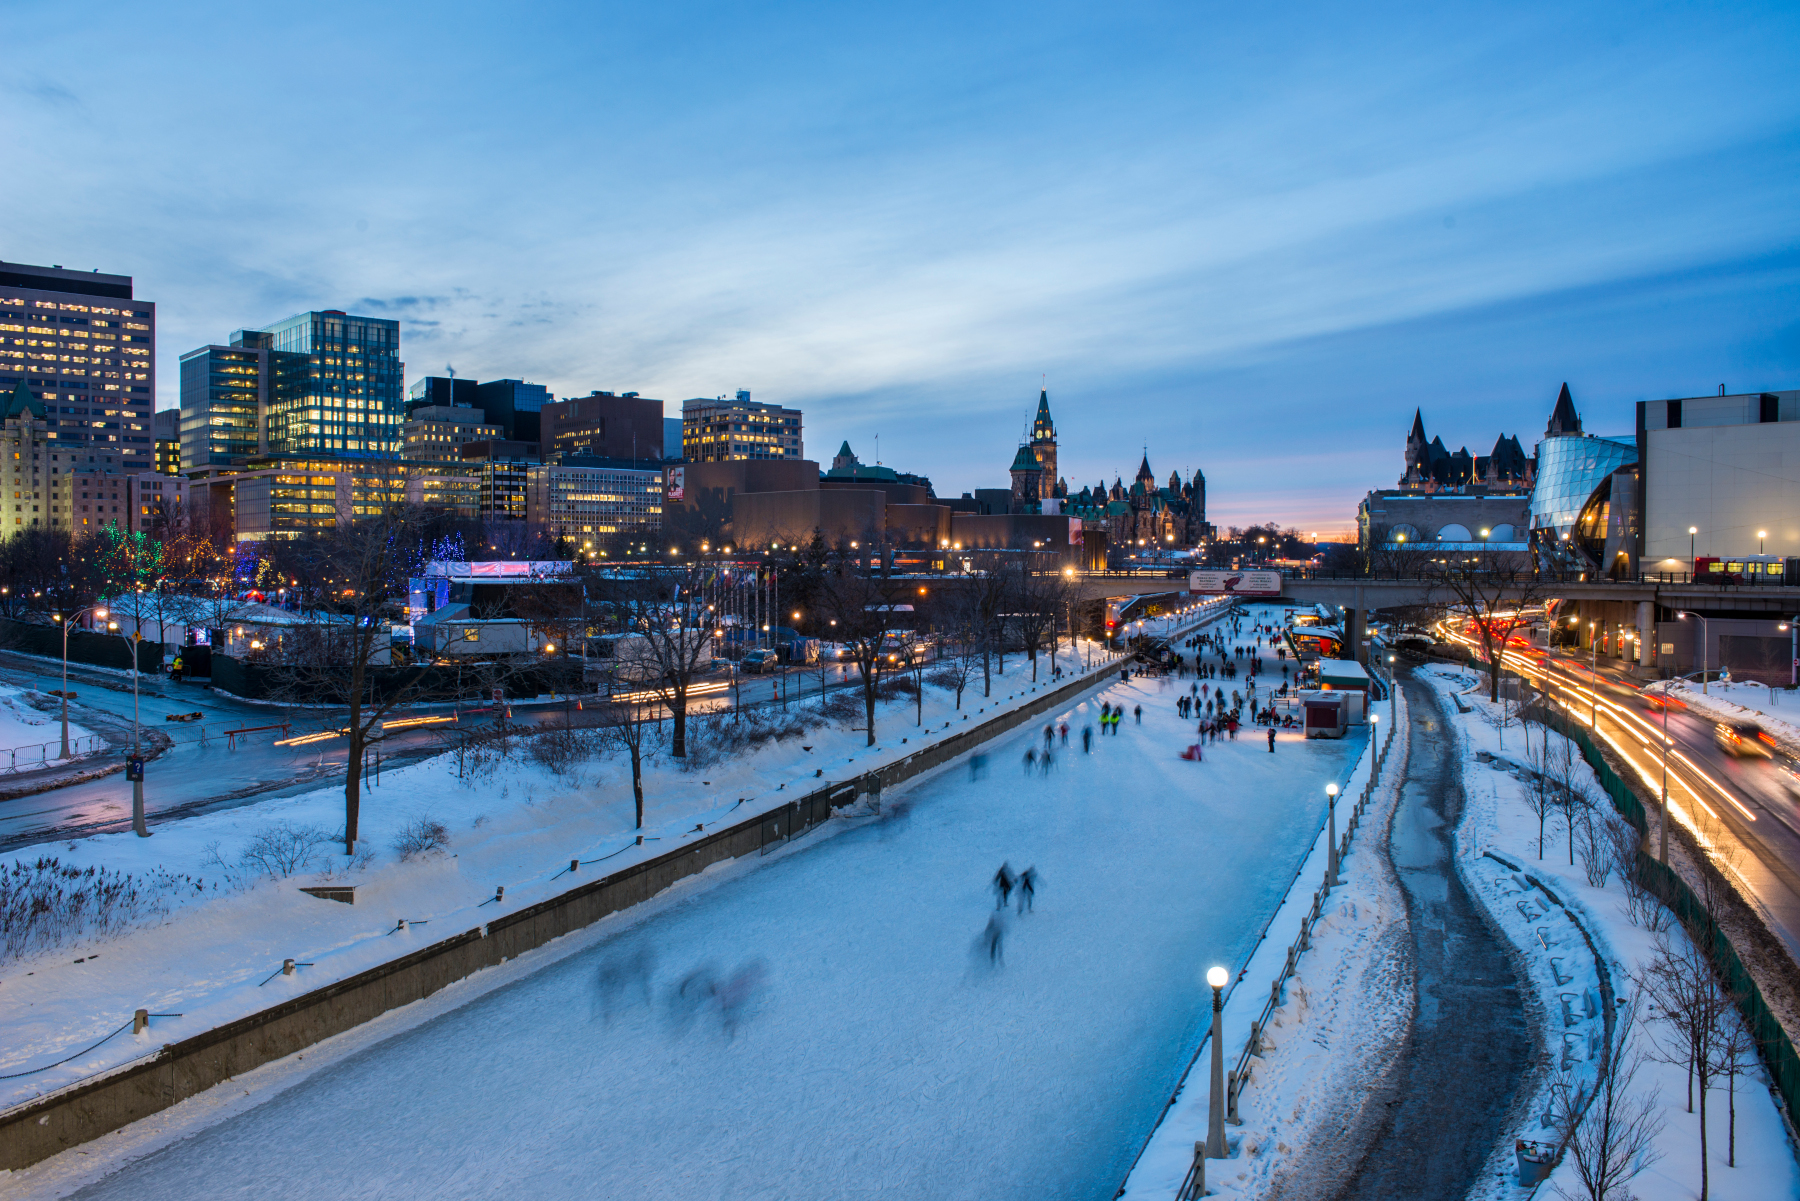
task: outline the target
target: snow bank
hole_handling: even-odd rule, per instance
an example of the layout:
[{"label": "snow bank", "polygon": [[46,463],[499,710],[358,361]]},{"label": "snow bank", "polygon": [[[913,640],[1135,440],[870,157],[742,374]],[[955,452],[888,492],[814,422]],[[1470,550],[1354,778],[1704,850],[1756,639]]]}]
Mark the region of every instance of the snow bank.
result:
[{"label": "snow bank", "polygon": [[[8,770],[12,760],[8,758],[8,752],[18,750],[17,765],[22,769],[37,765],[38,747],[43,744],[58,744],[49,748],[52,762],[60,748],[61,730],[60,715],[53,713],[44,713],[32,707],[25,699],[26,690],[18,687],[0,686],[0,771]],[[71,721],[68,732],[71,742],[90,736],[91,731]]]},{"label": "snow bank", "polygon": [[1675,695],[1690,709],[1715,720],[1754,721],[1772,736],[1788,755],[1800,758],[1800,725],[1789,719],[1771,714],[1754,705],[1759,703],[1773,707],[1780,705],[1784,697],[1795,713],[1800,714],[1800,693],[1781,689],[1773,689],[1752,682],[1710,683],[1704,693],[1699,685],[1689,681],[1668,681],[1646,685],[1645,692],[1667,692]]},{"label": "snow bank", "polygon": [[[1501,749],[1496,707],[1487,702],[1472,677],[1454,668],[1427,668],[1415,673],[1445,694],[1460,693],[1470,713],[1445,710],[1463,750],[1465,811],[1455,835],[1459,870],[1468,886],[1517,949],[1533,991],[1550,1062],[1539,1066],[1534,1102],[1516,1107],[1521,1121],[1496,1151],[1477,1196],[1512,1201],[1528,1192],[1517,1187],[1513,1139],[1551,1141],[1554,1136],[1542,1120],[1549,1106],[1548,1073],[1559,1063],[1591,1074],[1603,1024],[1599,1003],[1602,966],[1621,998],[1633,993],[1632,977],[1655,953],[1655,935],[1630,921],[1621,882],[1611,877],[1600,888],[1588,884],[1579,851],[1572,866],[1567,834],[1552,817],[1543,859],[1538,858],[1538,820],[1525,803],[1523,735],[1515,722]],[[1727,1167],[1724,1090],[1709,1103],[1710,1196],[1722,1200],[1800,1196],[1800,1175],[1785,1124],[1760,1064],[1737,1084],[1737,1167]],[[1646,1059],[1635,1080],[1642,1093],[1659,1092],[1664,1130],[1656,1144],[1663,1157],[1629,1183],[1640,1201],[1687,1201],[1699,1188],[1698,1117],[1685,1112],[1686,1076],[1684,1067]],[[1580,1187],[1570,1163],[1562,1163],[1548,1182],[1577,1196]],[[1648,1050],[1651,1020],[1640,1012],[1637,1046]],[[1561,742],[1561,736],[1533,726],[1530,738]],[[1590,952],[1583,929],[1599,949],[1600,961]],[[1679,925],[1672,925],[1666,937],[1683,940]]]}]

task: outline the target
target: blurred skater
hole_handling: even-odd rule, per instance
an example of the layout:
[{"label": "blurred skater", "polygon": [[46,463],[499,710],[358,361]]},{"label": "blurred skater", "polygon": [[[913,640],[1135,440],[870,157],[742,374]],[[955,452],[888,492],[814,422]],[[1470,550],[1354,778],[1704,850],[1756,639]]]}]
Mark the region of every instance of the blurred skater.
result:
[{"label": "blurred skater", "polygon": [[993,879],[992,884],[997,896],[996,910],[1004,909],[1010,899],[1011,893],[1015,885],[1015,878],[1011,872],[1008,863],[1003,862]]},{"label": "blurred skater", "polygon": [[1019,874],[1017,885],[1019,894],[1018,905],[1019,914],[1032,910],[1035,894],[1035,886],[1037,878],[1035,866],[1031,866]]},{"label": "blurred skater", "polygon": [[1003,948],[1004,928],[998,916],[991,915],[982,936],[988,952],[990,965],[1003,966]]}]

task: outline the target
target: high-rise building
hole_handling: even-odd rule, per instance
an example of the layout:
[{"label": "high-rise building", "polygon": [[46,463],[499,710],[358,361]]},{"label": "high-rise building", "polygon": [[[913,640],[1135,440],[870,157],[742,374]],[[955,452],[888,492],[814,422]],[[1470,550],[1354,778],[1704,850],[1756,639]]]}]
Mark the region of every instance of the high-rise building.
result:
[{"label": "high-rise building", "polygon": [[404,457],[410,461],[439,461],[460,463],[463,459],[462,449],[465,444],[500,439],[499,427],[486,424],[482,410],[471,406],[424,405],[412,409],[403,426]]},{"label": "high-rise building", "polygon": [[266,428],[270,454],[328,454],[390,458],[401,453],[403,363],[400,359],[399,321],[351,315],[337,310],[304,312],[263,330],[268,349],[283,357],[272,357]]},{"label": "high-rise building", "polygon": [[[180,470],[191,472],[210,467],[223,467],[268,451],[266,421],[273,359],[263,336],[254,331],[237,331],[228,346],[211,345],[185,353],[180,357],[180,406],[178,422]],[[299,375],[299,364],[283,364],[292,374]]]},{"label": "high-rise building", "polygon": [[179,409],[164,409],[156,412],[153,417],[154,457],[156,473],[172,476],[180,472]]},{"label": "high-rise building", "polygon": [[587,397],[564,399],[545,406],[542,411],[542,445],[544,455],[584,455],[618,459],[662,459],[664,444],[663,401],[643,398],[633,391],[621,395],[597,390]]},{"label": "high-rise building", "polygon": [[752,402],[749,390],[738,390],[735,398],[697,399],[683,401],[682,458],[690,462],[729,461],[743,459],[803,459],[802,412],[773,405]]},{"label": "high-rise building", "polygon": [[487,424],[500,426],[507,440],[523,442],[540,442],[540,416],[542,409],[554,399],[544,386],[514,379],[503,379],[479,384],[475,403],[486,414]]},{"label": "high-rise building", "polygon": [[22,380],[45,409],[46,441],[114,454],[120,461],[149,470],[153,460],[151,414],[155,391],[155,304],[133,298],[133,277],[0,262],[0,393],[10,393]]},{"label": "high-rise building", "polygon": [[444,407],[478,407],[478,383],[472,379],[458,379],[452,376],[443,377],[429,376],[414,381],[407,391],[406,410],[409,415],[414,409],[425,406]]},{"label": "high-rise building", "polygon": [[683,458],[682,435],[682,419],[666,417],[663,420],[663,459],[677,462]]}]

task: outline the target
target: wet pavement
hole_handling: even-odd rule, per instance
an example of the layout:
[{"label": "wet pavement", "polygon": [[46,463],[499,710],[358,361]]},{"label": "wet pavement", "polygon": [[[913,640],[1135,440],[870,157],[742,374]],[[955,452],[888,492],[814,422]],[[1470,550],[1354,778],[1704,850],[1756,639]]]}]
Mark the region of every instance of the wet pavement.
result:
[{"label": "wet pavement", "polygon": [[1413,726],[1408,775],[1391,831],[1388,852],[1406,896],[1413,947],[1416,1008],[1385,1116],[1367,1153],[1337,1195],[1343,1201],[1452,1201],[1470,1192],[1502,1135],[1508,1113],[1531,1068],[1534,1048],[1518,980],[1507,946],[1487,922],[1455,872],[1451,839],[1463,802],[1455,745],[1444,729],[1439,700],[1431,689],[1402,675]]}]

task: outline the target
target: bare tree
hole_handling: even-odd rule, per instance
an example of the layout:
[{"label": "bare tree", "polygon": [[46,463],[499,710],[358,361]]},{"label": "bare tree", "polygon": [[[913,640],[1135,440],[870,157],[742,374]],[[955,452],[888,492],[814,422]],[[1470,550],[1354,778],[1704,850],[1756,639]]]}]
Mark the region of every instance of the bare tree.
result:
[{"label": "bare tree", "polygon": [[1485,550],[1472,552],[1447,551],[1426,563],[1421,576],[1429,582],[1432,592],[1453,602],[1454,609],[1464,617],[1485,658],[1490,681],[1490,701],[1498,702],[1504,653],[1513,634],[1525,623],[1523,609],[1546,598],[1549,583],[1538,575],[1528,557],[1511,552]]},{"label": "bare tree", "polygon": [[1757,1063],[1757,1045],[1748,1025],[1742,1018],[1741,1009],[1725,1013],[1721,1031],[1714,1047],[1714,1074],[1725,1076],[1728,1086],[1728,1146],[1727,1167],[1735,1167],[1735,1081]]},{"label": "bare tree", "polygon": [[1539,823],[1539,840],[1538,857],[1541,861],[1544,857],[1545,828],[1548,816],[1554,806],[1555,787],[1552,781],[1548,738],[1541,740],[1538,747],[1527,749],[1526,756],[1527,777],[1524,782],[1523,799]]},{"label": "bare tree", "polygon": [[1688,1077],[1687,1112],[1694,1113],[1697,1085],[1701,1167],[1700,1200],[1705,1201],[1708,1191],[1706,1096],[1720,1065],[1719,1045],[1727,1022],[1733,1018],[1730,999],[1719,983],[1712,963],[1690,938],[1658,936],[1655,954],[1636,974],[1637,987],[1651,1005],[1652,1030],[1659,1057],[1670,1064],[1685,1066]]},{"label": "bare tree", "polygon": [[636,828],[641,831],[644,827],[643,761],[646,750],[653,747],[661,724],[653,721],[654,711],[660,709],[661,701],[638,694],[625,695],[608,703],[602,712],[600,728],[604,742],[609,746],[625,752],[631,766]]},{"label": "bare tree", "polygon": [[874,746],[876,739],[875,707],[879,675],[883,668],[884,645],[902,594],[893,582],[876,575],[877,568],[844,561],[829,578],[825,589],[824,602],[832,617],[834,634],[860,672],[864,702],[867,745]]},{"label": "bare tree", "polygon": [[680,566],[631,569],[586,570],[586,590],[631,638],[619,641],[615,676],[637,689],[653,690],[671,716],[670,754],[677,759],[686,757],[690,693],[698,678],[710,670],[715,649],[716,615],[710,611],[705,595],[717,572],[709,565],[696,561]]},{"label": "bare tree", "polygon": [[1062,591],[1062,578],[1054,569],[1057,559],[1055,555],[1034,555],[1020,561],[1009,573],[1010,603],[1021,638],[1031,664],[1033,682],[1037,681],[1037,658],[1047,639],[1053,640]]},{"label": "bare tree", "polygon": [[944,597],[942,593],[936,611],[938,617],[940,650],[938,678],[954,690],[956,708],[960,711],[964,694],[982,660],[984,642],[982,620],[975,598],[966,590],[958,589]]},{"label": "bare tree", "polygon": [[1560,1195],[1584,1197],[1588,1201],[1630,1201],[1629,1181],[1662,1157],[1656,1144],[1664,1126],[1656,1111],[1660,1099],[1654,1091],[1644,1094],[1633,1088],[1642,1059],[1634,1045],[1635,1015],[1631,1003],[1620,1002],[1606,1046],[1602,1047],[1601,1069],[1592,1081],[1567,1069],[1558,1072],[1551,1083],[1551,1105],[1559,1140],[1572,1162],[1581,1191],[1573,1195],[1559,1188]]}]

